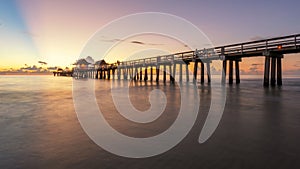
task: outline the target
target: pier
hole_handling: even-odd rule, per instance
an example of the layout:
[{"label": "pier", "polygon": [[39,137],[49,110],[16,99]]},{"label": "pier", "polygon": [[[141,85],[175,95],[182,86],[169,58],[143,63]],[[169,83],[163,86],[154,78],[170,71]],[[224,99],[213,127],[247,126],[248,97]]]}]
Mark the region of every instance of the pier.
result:
[{"label": "pier", "polygon": [[[198,73],[198,69],[200,69],[200,83],[203,84],[206,78],[207,83],[211,83],[210,66],[213,60],[222,60],[223,64],[222,83],[226,84],[226,77],[228,72],[228,83],[233,85],[234,79],[237,85],[240,83],[240,74],[239,65],[243,58],[252,57],[265,57],[264,72],[264,86],[282,86],[282,60],[285,54],[298,53],[300,52],[300,34],[296,34],[294,35],[284,36],[260,40],[221,46],[213,48],[182,52],[173,54],[142,59],[132,60],[102,65],[95,68],[80,69],[74,68],[73,77],[82,77],[100,79],[110,79],[144,81],[154,81],[158,82],[161,80],[165,82],[167,81],[167,72],[169,75],[169,80],[172,84],[176,81],[183,82],[183,73],[185,73],[186,81],[190,81],[189,65],[193,66],[192,81],[197,83]],[[177,69],[179,72],[179,79],[175,79],[176,71]],[[159,71],[163,71],[161,79]],[[235,69],[235,80],[234,78],[234,68]]]},{"label": "pier", "polygon": [[69,70],[67,71],[60,68],[56,70],[57,71],[52,72],[54,76],[65,76],[72,77],[73,75],[73,70]]}]

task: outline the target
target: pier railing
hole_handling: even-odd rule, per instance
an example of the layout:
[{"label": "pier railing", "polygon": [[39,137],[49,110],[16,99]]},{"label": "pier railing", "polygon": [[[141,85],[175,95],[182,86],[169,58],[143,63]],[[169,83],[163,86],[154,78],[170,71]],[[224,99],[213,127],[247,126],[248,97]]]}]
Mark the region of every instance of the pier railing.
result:
[{"label": "pier railing", "polygon": [[226,55],[228,56],[233,55],[240,55],[246,56],[244,55],[253,56],[262,55],[262,52],[267,51],[273,51],[280,52],[284,54],[287,53],[291,53],[298,49],[299,49],[300,43],[300,34],[294,34],[296,35],[292,35],[280,37],[266,39],[253,41],[249,42],[233,44],[224,46],[215,47],[215,49],[216,53]]},{"label": "pier railing", "polygon": [[228,45],[224,46],[220,46],[213,48],[190,51],[183,52],[166,55],[159,56],[148,58],[124,61],[118,65],[122,67],[141,66],[146,66],[164,64],[173,64],[174,62],[187,61],[204,60],[208,59],[212,60],[223,59],[222,56],[230,57],[231,56],[236,56],[245,57],[256,56],[261,55],[262,56],[264,52],[269,51],[274,51],[279,52],[284,54],[287,53],[293,53],[294,51],[299,49],[300,43],[300,34],[291,35],[287,36],[272,38],[247,42]]},{"label": "pier railing", "polygon": [[128,67],[133,67],[137,66],[139,67],[163,65],[164,64],[172,64],[180,62],[185,62],[185,61],[189,62],[197,60],[202,60],[211,59],[211,60],[215,59],[219,59],[219,54],[215,52],[215,48],[208,48],[210,49],[206,49],[191,51],[189,51],[177,53],[166,55],[159,56],[148,58],[132,60],[120,62],[119,66],[117,66],[121,68]]}]

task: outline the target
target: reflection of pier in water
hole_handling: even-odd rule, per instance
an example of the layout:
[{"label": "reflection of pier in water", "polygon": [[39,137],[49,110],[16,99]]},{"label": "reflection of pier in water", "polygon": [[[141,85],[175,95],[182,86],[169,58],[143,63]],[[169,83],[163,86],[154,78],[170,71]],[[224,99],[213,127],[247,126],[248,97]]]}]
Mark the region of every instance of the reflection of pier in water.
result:
[{"label": "reflection of pier in water", "polygon": [[[102,66],[96,69],[75,69],[73,76],[76,77],[84,77],[100,79],[127,79],[143,81],[153,81],[160,82],[160,70],[163,70],[162,79],[165,83],[167,79],[167,72],[169,73],[170,81],[174,83],[176,71],[179,67],[179,82],[183,82],[183,73],[185,71],[186,81],[190,81],[188,65],[193,62],[193,82],[197,81],[198,68],[200,68],[200,82],[204,84],[205,76],[205,68],[207,73],[207,81],[209,84],[211,80],[210,75],[210,63],[214,60],[222,60],[223,66],[222,82],[225,83],[227,71],[227,62],[229,62],[228,75],[229,84],[233,84],[233,68],[235,68],[235,79],[237,84],[240,83],[239,62],[241,62],[244,57],[258,57],[262,56],[265,57],[264,78],[264,86],[269,86],[270,82],[272,86],[278,85],[282,85],[282,59],[285,54],[296,53],[300,53],[300,34],[292,35],[267,39],[229,45],[216,47],[215,48],[198,50],[179,53],[142,59],[119,62]],[[270,71],[271,73],[271,80],[270,77]]]}]

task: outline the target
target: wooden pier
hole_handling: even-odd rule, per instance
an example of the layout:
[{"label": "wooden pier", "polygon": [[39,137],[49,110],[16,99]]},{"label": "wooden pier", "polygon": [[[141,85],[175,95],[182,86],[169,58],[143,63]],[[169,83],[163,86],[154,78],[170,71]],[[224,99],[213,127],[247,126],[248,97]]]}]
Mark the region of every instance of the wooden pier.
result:
[{"label": "wooden pier", "polygon": [[[265,57],[264,78],[264,86],[269,86],[282,85],[282,60],[285,54],[296,53],[300,53],[300,34],[279,37],[229,45],[216,47],[214,48],[183,52],[179,53],[142,59],[119,62],[95,69],[74,69],[73,77],[82,77],[100,79],[115,79],[122,80],[120,79],[128,80],[128,79],[136,81],[154,81],[158,82],[161,80],[166,83],[167,79],[167,74],[169,74],[169,79],[172,84],[177,80],[182,83],[183,79],[183,72],[185,72],[186,77],[186,81],[190,81],[188,65],[192,65],[193,67],[192,81],[197,83],[198,73],[198,69],[200,69],[200,83],[205,83],[205,68],[207,75],[207,83],[211,83],[210,66],[213,60],[222,60],[223,64],[222,83],[226,83],[227,70],[228,72],[228,83],[232,85],[234,81],[233,70],[235,67],[235,81],[238,85],[240,82],[240,76],[239,63],[242,62],[242,58],[251,57]],[[179,67],[179,79],[175,79],[176,75],[176,71]],[[162,71],[162,79],[160,79],[160,71]],[[227,62],[229,66],[227,69]]]},{"label": "wooden pier", "polygon": [[73,71],[74,70],[70,71],[56,70],[58,71],[54,71],[53,74],[55,76],[65,76],[72,77],[73,75]]}]

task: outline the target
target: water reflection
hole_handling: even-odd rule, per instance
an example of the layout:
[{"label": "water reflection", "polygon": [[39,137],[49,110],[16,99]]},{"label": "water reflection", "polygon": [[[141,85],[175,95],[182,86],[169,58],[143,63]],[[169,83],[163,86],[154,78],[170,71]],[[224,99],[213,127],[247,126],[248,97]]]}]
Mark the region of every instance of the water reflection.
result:
[{"label": "water reflection", "polygon": [[[207,116],[211,99],[211,85],[199,86],[200,108],[196,123],[187,137],[173,149],[159,156],[145,159],[131,159],[118,157],[107,152],[95,145],[83,131],[76,117],[72,97],[72,79],[61,77],[4,77],[0,76],[0,168],[118,168],[122,166],[128,168],[240,168],[247,166],[254,168],[298,168],[300,150],[299,143],[300,115],[299,111],[300,89],[300,81],[293,79],[284,80],[282,88],[264,89],[260,80],[243,80],[239,86],[234,85],[227,87],[227,100],[224,114],[214,135],[204,144],[199,144],[197,140]],[[110,81],[95,80],[97,102],[103,111],[107,120],[115,129],[130,136],[143,137],[148,137],[162,132],[172,125],[178,114],[179,105],[176,104],[181,97],[177,90],[178,86],[171,86],[170,84],[132,83],[129,91],[132,104],[141,111],[149,108],[148,94],[150,90],[157,89],[164,91],[168,99],[167,109],[162,116],[152,123],[146,124],[137,124],[130,122],[118,113],[112,104],[112,96],[108,95],[111,85]],[[144,93],[145,96],[140,97],[140,93]]]}]

